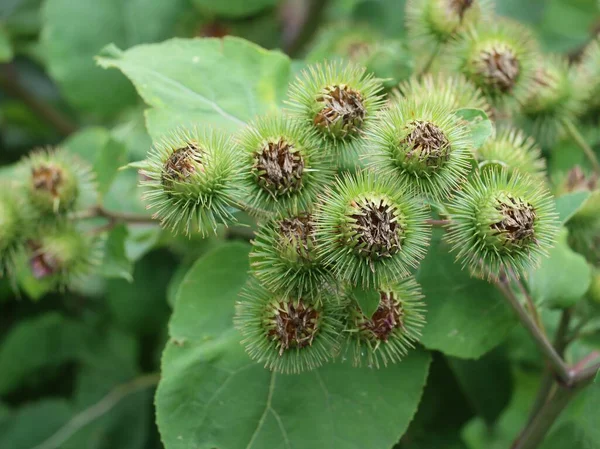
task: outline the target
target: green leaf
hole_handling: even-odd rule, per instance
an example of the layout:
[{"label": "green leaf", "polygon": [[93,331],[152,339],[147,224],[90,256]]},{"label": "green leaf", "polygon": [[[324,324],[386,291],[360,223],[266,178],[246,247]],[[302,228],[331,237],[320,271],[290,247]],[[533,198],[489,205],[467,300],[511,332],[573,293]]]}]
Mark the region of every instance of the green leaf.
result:
[{"label": "green leaf", "polygon": [[353,288],[352,293],[353,296],[357,302],[363,314],[369,318],[371,318],[379,306],[380,300],[380,295],[378,290],[374,289],[364,289],[358,286]]},{"label": "green leaf", "polygon": [[155,335],[165,327],[170,311],[166,299],[167,295],[166,290],[171,277],[177,266],[177,261],[169,253],[162,251],[156,251],[148,254],[135,264],[133,272],[133,283],[122,279],[115,279],[107,282],[107,304],[116,324],[130,332],[141,335]]},{"label": "green leaf", "polygon": [[556,208],[559,215],[559,220],[563,225],[569,221],[585,203],[590,196],[590,192],[584,191],[580,191],[567,194],[556,198]]},{"label": "green leaf", "polygon": [[257,115],[277,110],[286,93],[290,70],[290,59],[278,51],[268,51],[242,39],[231,37],[220,39],[172,39],[162,43],[134,47],[124,52],[114,47],[106,48],[97,60],[101,66],[118,68],[129,77],[146,103],[151,107],[146,113],[148,130],[154,141],[178,128],[189,128],[195,126],[215,125],[230,130],[236,130]]},{"label": "green leaf", "polygon": [[125,78],[117,72],[106,72],[95,66],[93,58],[102,48],[112,42],[125,48],[142,43],[156,42],[172,36],[181,14],[188,10],[186,0],[133,0],[129,1],[115,0],[79,0],[75,2],[68,0],[47,0],[42,11],[43,28],[41,38],[48,69],[51,75],[61,88],[69,102],[83,111],[101,115],[110,115],[129,105],[135,104],[136,99],[135,92]]},{"label": "green leaf", "polygon": [[122,278],[129,282],[133,282],[132,272],[133,268],[133,263],[128,258],[126,253],[125,244],[128,234],[127,227],[122,224],[112,229],[109,234],[105,245],[104,258],[101,269],[102,275],[109,278]]},{"label": "green leaf", "polygon": [[428,253],[417,274],[417,279],[421,284],[427,306],[426,323],[421,341],[428,349],[438,350],[448,355],[461,358],[478,358],[504,341],[516,322],[514,315],[497,288],[485,281],[470,277],[469,272],[461,269],[460,265],[454,263],[454,257],[449,254],[447,245],[441,241],[442,232],[436,230]]},{"label": "green leaf", "polygon": [[14,326],[4,338],[0,347],[0,395],[5,394],[25,384],[35,384],[43,374],[45,369],[51,369],[76,358],[84,352],[85,336],[87,335],[83,326],[56,313],[52,312],[33,319],[23,320]]},{"label": "green leaf", "polygon": [[[500,415],[509,402],[512,392],[512,374],[510,368],[510,364],[503,351],[497,348],[476,361],[459,359],[452,357],[447,358],[448,363],[457,380],[460,385],[461,389],[468,398],[474,409],[488,424],[493,424]],[[489,388],[492,383],[494,388]]]},{"label": "green leaf", "polygon": [[573,251],[567,243],[568,233],[564,228],[560,233],[556,243],[549,253],[549,257],[544,258],[539,268],[531,273],[528,280],[530,291],[536,302],[545,304],[550,307],[568,308],[581,299],[590,286],[592,275],[591,269],[583,256]]},{"label": "green leaf", "polygon": [[469,130],[473,150],[479,149],[493,133],[493,125],[484,111],[479,109],[474,109],[465,108],[454,111],[454,114],[464,121],[465,124]]},{"label": "green leaf", "polygon": [[196,5],[202,12],[206,12],[212,15],[216,15],[233,18],[238,17],[242,17],[256,14],[269,7],[275,6],[280,0],[229,0],[225,1],[203,0],[192,0],[194,5]]},{"label": "green leaf", "polygon": [[[379,370],[353,368],[345,364],[330,364],[318,370],[298,375],[283,375],[270,372],[249,359],[240,343],[240,337],[232,325],[235,301],[247,278],[249,245],[233,243],[222,246],[198,260],[190,270],[180,287],[170,327],[171,339],[163,356],[163,372],[156,399],[158,424],[166,449],[261,448],[283,447],[299,449],[321,447],[331,448],[366,447],[373,449],[389,449],[398,441],[415,412],[423,389],[430,361],[429,355],[422,351],[415,351],[401,363]],[[231,431],[231,422],[236,422],[235,432]]]},{"label": "green leaf", "polygon": [[9,35],[4,27],[0,26],[0,63],[5,63],[11,61],[13,57],[13,51]]},{"label": "green leaf", "polygon": [[62,145],[70,152],[77,155],[92,165],[96,174],[98,189],[101,195],[104,195],[109,189],[120,167],[126,164],[126,147],[112,138],[108,130],[98,127],[92,127],[80,131],[72,135]]}]

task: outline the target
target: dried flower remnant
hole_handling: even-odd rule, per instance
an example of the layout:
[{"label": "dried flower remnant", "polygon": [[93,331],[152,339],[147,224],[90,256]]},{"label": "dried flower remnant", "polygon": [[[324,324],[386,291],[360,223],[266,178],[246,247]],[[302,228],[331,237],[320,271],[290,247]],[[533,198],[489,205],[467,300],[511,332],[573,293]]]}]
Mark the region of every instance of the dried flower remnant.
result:
[{"label": "dried flower remnant", "polygon": [[434,124],[429,122],[416,120],[409,123],[409,127],[413,130],[400,142],[407,147],[406,156],[407,161],[410,165],[413,161],[418,164],[423,164],[426,168],[436,169],[440,167],[449,160],[451,149],[448,139],[441,129]]},{"label": "dried flower remnant", "polygon": [[333,137],[343,139],[350,135],[355,135],[361,130],[366,115],[366,111],[361,93],[343,84],[342,85],[326,86],[322,94],[315,100],[323,105],[320,111],[315,115],[314,124],[319,128]]},{"label": "dried flower remnant", "polygon": [[186,146],[177,149],[170,155],[165,163],[161,178],[163,185],[167,188],[171,188],[174,182],[183,182],[198,172],[204,172],[204,168],[202,164],[203,155],[199,147],[193,142],[189,142]]},{"label": "dried flower remnant", "polygon": [[269,142],[265,144],[261,151],[255,154],[255,162],[254,171],[261,186],[273,195],[282,195],[302,189],[302,177],[305,165],[301,153],[296,150],[292,144],[287,142],[284,138],[280,138],[275,141]]},{"label": "dried flower remnant", "polygon": [[318,325],[319,313],[309,305],[305,304],[301,299],[294,303],[286,303],[280,302],[273,312],[273,316],[268,319],[270,326],[267,331],[269,337],[277,341],[277,345],[279,349],[279,355],[283,355],[285,351],[296,348],[300,349],[311,345],[319,329]]}]

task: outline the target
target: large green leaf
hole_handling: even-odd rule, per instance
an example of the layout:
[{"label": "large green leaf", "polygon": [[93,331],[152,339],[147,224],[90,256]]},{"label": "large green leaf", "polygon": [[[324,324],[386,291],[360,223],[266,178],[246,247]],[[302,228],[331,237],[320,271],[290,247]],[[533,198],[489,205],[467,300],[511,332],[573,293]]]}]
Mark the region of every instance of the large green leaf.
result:
[{"label": "large green leaf", "polygon": [[[427,375],[430,357],[422,351],[415,351],[401,363],[381,370],[355,369],[346,364],[329,364],[318,370],[298,375],[273,374],[250,360],[240,344],[240,337],[232,325],[235,301],[247,278],[249,246],[234,242],[221,247],[201,258],[190,270],[180,287],[170,327],[171,339],[164,353],[162,377],[156,397],[158,425],[166,448],[229,449],[246,448],[263,449],[280,448],[297,449],[321,447],[387,449],[399,440],[416,410]],[[230,424],[235,422],[235,432]]]},{"label": "large green leaf", "polygon": [[276,110],[286,93],[290,70],[290,59],[278,51],[268,51],[242,39],[229,36],[223,39],[174,39],[158,44],[138,46],[123,52],[113,46],[104,50],[98,61],[101,66],[118,68],[130,78],[144,100],[151,108],[147,113],[147,126],[151,137],[155,140],[180,127],[215,125],[231,130],[237,129],[257,115]]},{"label": "large green leaf", "polygon": [[42,43],[45,57],[51,75],[57,81],[66,97],[72,104],[85,111],[105,115],[112,114],[127,105],[134,104],[136,99],[135,92],[125,78],[117,72],[106,72],[95,66],[93,58],[103,47],[110,43],[126,48],[142,43],[159,41],[172,36],[180,16],[188,9],[186,0],[104,0],[100,1],[92,0],[47,0],[44,5],[42,14],[43,18]]},{"label": "large green leaf", "polygon": [[554,247],[549,251],[549,257],[544,258],[539,268],[533,271],[530,275],[528,281],[531,293],[537,303],[545,303],[549,307],[568,308],[581,299],[588,289],[591,282],[591,269],[583,256],[573,251],[567,243],[568,232],[563,229]]},{"label": "large green leaf", "polygon": [[448,355],[463,358],[478,358],[502,342],[516,323],[513,313],[498,290],[491,283],[471,277],[468,270],[461,270],[461,266],[454,262],[454,258],[448,251],[448,247],[441,239],[442,232],[436,232],[428,253],[417,274],[417,278],[422,287],[427,307],[426,324],[421,341],[427,348],[438,350]]},{"label": "large green leaf", "polygon": [[482,147],[486,140],[491,136],[494,131],[493,125],[484,111],[480,109],[466,108],[455,110],[454,114],[462,120],[468,130],[471,142],[472,150],[476,150]]},{"label": "large green leaf", "polygon": [[556,200],[556,210],[559,215],[559,219],[562,224],[567,223],[585,203],[590,196],[590,192],[586,191],[579,191],[560,196]]}]

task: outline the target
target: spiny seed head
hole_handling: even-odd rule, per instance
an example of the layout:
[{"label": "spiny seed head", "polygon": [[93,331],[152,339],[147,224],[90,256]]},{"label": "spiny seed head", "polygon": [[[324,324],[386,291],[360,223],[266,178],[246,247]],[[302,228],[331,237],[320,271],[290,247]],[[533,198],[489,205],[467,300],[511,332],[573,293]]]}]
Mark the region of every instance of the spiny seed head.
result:
[{"label": "spiny seed head", "polygon": [[397,103],[393,103],[381,114],[378,122],[369,133],[369,151],[367,155],[368,166],[384,177],[392,177],[414,188],[418,191],[438,198],[447,196],[463,181],[469,169],[470,145],[466,128],[452,113],[447,106],[429,102],[418,103],[410,99]]},{"label": "spiny seed head", "polygon": [[489,21],[493,12],[492,3],[488,0],[408,0],[406,4],[406,23],[409,39],[416,50],[432,50],[435,45],[443,44],[455,38],[465,30],[479,23]]},{"label": "spiny seed head", "polygon": [[583,104],[588,92],[576,84],[577,78],[575,70],[570,67],[567,60],[559,56],[545,56],[539,59],[528,94],[524,99],[521,108],[522,115],[521,124],[526,129],[543,145],[552,145],[564,132],[565,121],[572,122],[578,117],[584,108]]},{"label": "spiny seed head", "polygon": [[251,268],[256,277],[265,285],[273,291],[301,296],[312,295],[322,289],[324,285],[333,284],[334,280],[322,262],[317,253],[313,219],[312,214],[304,211],[291,213],[279,216],[260,226],[255,238],[252,242],[254,248],[250,254]]},{"label": "spiny seed head", "polygon": [[410,267],[415,267],[424,254],[428,242],[430,229],[425,221],[427,209],[422,203],[411,195],[410,190],[391,177],[376,176],[373,172],[362,171],[353,176],[347,175],[337,181],[336,185],[327,189],[321,199],[315,214],[315,234],[318,246],[318,252],[323,258],[324,263],[331,268],[336,278],[354,285],[360,284],[366,287],[373,286],[386,279],[396,279],[406,276]]},{"label": "spiny seed head", "polygon": [[431,102],[447,108],[452,111],[464,108],[484,110],[488,116],[491,115],[491,108],[481,90],[463,76],[459,74],[449,75],[442,73],[435,74],[426,74],[421,77],[414,77],[399,84],[398,89],[394,91],[392,95],[393,101],[400,103],[407,100],[411,101],[417,104]]},{"label": "spiny seed head", "polygon": [[340,318],[340,310],[331,299],[314,302],[304,297],[280,295],[267,290],[255,281],[251,281],[243,294],[244,299],[237,304],[236,311],[235,324],[244,337],[242,341],[250,357],[275,372],[296,373],[317,368],[334,357],[339,349],[339,342],[342,329]]},{"label": "spiny seed head", "polygon": [[154,210],[154,217],[160,219],[161,225],[175,232],[183,231],[187,236],[195,231],[205,235],[209,232],[215,232],[219,223],[227,224],[235,220],[232,213],[236,204],[236,195],[240,195],[241,187],[241,166],[239,154],[231,140],[211,130],[204,131],[194,129],[190,131],[179,130],[155,144],[144,163],[144,167],[140,172],[142,178],[141,185],[146,189],[144,197],[149,209]]},{"label": "spiny seed head", "polygon": [[378,289],[380,300],[378,307],[371,317],[366,316],[362,311],[355,300],[351,300],[348,306],[348,316],[345,332],[347,336],[347,349],[351,350],[354,365],[359,366],[366,362],[368,366],[378,367],[399,362],[418,341],[425,321],[423,313],[424,309],[423,298],[419,286],[412,276],[402,281],[381,285]]},{"label": "spiny seed head", "polygon": [[529,31],[520,25],[503,20],[498,22],[494,25],[470,30],[463,35],[461,39],[452,44],[447,53],[445,65],[456,69],[483,91],[489,101],[498,104],[509,99],[516,100],[511,103],[520,102],[526,97],[533,78],[536,57],[534,41]]},{"label": "spiny seed head", "polygon": [[319,147],[319,142],[314,133],[306,129],[299,121],[280,115],[270,115],[258,119],[244,130],[239,139],[239,144],[243,154],[243,181],[247,195],[246,202],[254,213],[284,212],[294,207],[307,208],[315,201],[317,193],[332,176],[332,167],[329,160]]},{"label": "spiny seed head", "polygon": [[533,176],[541,180],[545,180],[545,173],[546,165],[544,160],[541,155],[541,150],[533,138],[524,136],[526,135],[519,130],[512,128],[506,127],[498,131],[496,135],[486,141],[483,146],[478,149],[475,155],[480,169],[497,168],[504,168],[510,174],[517,171]]},{"label": "spiny seed head", "polygon": [[538,180],[517,172],[510,175],[504,170],[492,170],[476,176],[465,186],[464,190],[455,197],[449,206],[451,224],[449,226],[448,239],[457,255],[457,259],[477,273],[492,279],[511,270],[518,276],[539,263],[540,256],[546,255],[555,237],[558,225],[553,199],[545,187],[541,186]]},{"label": "spiny seed head", "polygon": [[70,224],[59,224],[61,225],[44,226],[36,236],[32,236],[27,242],[27,249],[28,265],[32,275],[37,279],[44,279],[52,283],[56,287],[63,288],[75,280],[90,273],[99,261],[99,239],[88,235]]},{"label": "spiny seed head", "polygon": [[363,68],[339,61],[321,65],[317,64],[310,66],[290,87],[289,105],[294,115],[299,118],[305,127],[316,132],[327,151],[341,163],[356,156],[361,143],[364,132],[369,126],[382,103],[382,84]]},{"label": "spiny seed head", "polygon": [[587,46],[581,58],[581,62],[577,68],[576,75],[576,80],[575,84],[580,91],[586,93],[584,100],[585,109],[590,110],[597,109],[600,105],[600,38],[596,38]]},{"label": "spiny seed head", "polygon": [[63,149],[45,149],[33,151],[22,163],[23,177],[25,181],[25,193],[32,207],[42,216],[67,213],[95,200],[95,188],[94,177],[91,167],[76,156]]}]

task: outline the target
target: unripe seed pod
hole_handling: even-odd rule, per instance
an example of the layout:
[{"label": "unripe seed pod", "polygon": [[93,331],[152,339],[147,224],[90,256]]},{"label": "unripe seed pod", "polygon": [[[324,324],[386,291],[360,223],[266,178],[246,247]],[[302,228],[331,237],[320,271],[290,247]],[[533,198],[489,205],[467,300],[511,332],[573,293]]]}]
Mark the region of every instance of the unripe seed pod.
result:
[{"label": "unripe seed pod", "polygon": [[334,279],[322,263],[321,259],[317,253],[312,214],[305,212],[297,212],[292,214],[276,217],[260,227],[253,242],[253,249],[250,255],[251,267],[256,277],[270,290],[299,296],[316,293],[326,285],[334,283]]},{"label": "unripe seed pod", "polygon": [[98,263],[100,258],[99,246],[100,239],[85,233],[71,225],[66,223],[55,226],[43,226],[37,235],[27,242],[29,267],[33,276],[38,279],[48,279],[57,287],[63,288],[76,279],[89,274]]},{"label": "unripe seed pod", "polygon": [[305,297],[280,295],[270,292],[253,279],[243,293],[244,299],[237,304],[235,322],[243,337],[242,343],[251,358],[273,371],[285,373],[297,373],[317,368],[337,355],[343,325],[340,319],[340,309],[335,299],[331,298],[315,301]]},{"label": "unripe seed pod", "polygon": [[202,131],[195,129],[189,132],[180,130],[156,144],[150,152],[144,168],[140,172],[144,179],[140,184],[146,188],[144,198],[148,204],[148,208],[154,210],[154,217],[160,219],[161,225],[175,232],[182,231],[187,235],[197,231],[203,235],[216,231],[218,223],[228,224],[235,220],[233,215],[236,198],[241,196],[241,170],[240,157],[231,140],[213,131]]},{"label": "unripe seed pod", "polygon": [[414,77],[399,84],[398,89],[393,94],[393,100],[398,103],[408,100],[418,104],[430,102],[440,105],[440,107],[446,107],[452,111],[463,108],[478,109],[482,109],[489,117],[491,114],[491,108],[481,90],[463,76],[459,74],[450,75],[439,73],[435,75],[427,74],[419,78]]},{"label": "unripe seed pod", "polygon": [[406,24],[408,32],[409,40],[417,49],[422,48],[432,49],[436,45],[443,44],[453,39],[460,33],[481,22],[490,21],[493,11],[492,3],[488,0],[408,0],[406,4]]},{"label": "unripe seed pod", "polygon": [[494,279],[500,275],[512,271],[517,277],[538,265],[540,256],[546,255],[554,240],[558,227],[558,217],[556,213],[553,198],[544,186],[535,179],[517,172],[509,176],[506,171],[491,170],[475,176],[453,200],[448,206],[450,221],[448,239],[462,264],[483,277]]},{"label": "unripe seed pod", "polygon": [[62,214],[75,210],[83,204],[93,200],[95,195],[94,175],[90,166],[75,156],[62,149],[45,149],[36,151],[29,155],[23,163],[23,167],[25,174],[25,187],[27,198],[34,209],[41,215],[56,214]]},{"label": "unripe seed pod", "polygon": [[483,170],[492,167],[506,169],[510,175],[516,171],[533,176],[541,180],[545,180],[545,173],[546,165],[544,160],[541,155],[541,150],[533,138],[524,136],[525,134],[516,129],[506,127],[498,131],[496,135],[488,139],[476,152],[476,159],[479,165],[479,168]]},{"label": "unripe seed pod", "polygon": [[492,26],[470,30],[459,40],[452,45],[448,52],[446,65],[455,68],[483,91],[489,101],[496,104],[511,100],[522,101],[528,94],[534,75],[536,58],[534,41],[529,31],[521,25],[505,21],[501,21]]},{"label": "unripe seed pod", "polygon": [[331,266],[332,272],[338,280],[354,285],[373,286],[388,280],[401,278],[409,275],[409,268],[416,266],[425,253],[429,238],[430,228],[426,223],[427,207],[409,193],[410,189],[390,177],[379,177],[370,172],[360,172],[354,176],[347,175],[337,181],[335,186],[326,190],[315,213],[315,234],[318,244],[318,252],[327,266]]},{"label": "unripe seed pod", "polygon": [[393,177],[410,186],[414,186],[417,191],[438,198],[446,197],[463,182],[470,167],[469,161],[471,154],[467,129],[452,112],[448,107],[431,102],[418,103],[409,99],[398,103],[394,103],[380,114],[379,120],[369,133],[369,150],[368,155],[369,167],[386,177]]},{"label": "unripe seed pod", "polygon": [[579,116],[583,109],[583,101],[587,93],[584,89],[576,84],[576,72],[569,65],[567,60],[559,56],[546,56],[540,58],[528,93],[523,100],[521,108],[523,127],[529,131],[542,145],[553,145],[564,131],[565,122],[571,122]]},{"label": "unripe seed pod", "polygon": [[419,286],[413,276],[401,281],[383,285],[378,289],[380,297],[379,306],[372,316],[368,317],[363,313],[355,300],[351,301],[347,308],[348,315],[345,331],[347,338],[347,345],[346,350],[352,351],[352,359],[355,366],[359,366],[365,363],[370,367],[378,367],[399,362],[406,356],[409,350],[414,348],[420,337],[422,328],[425,322],[423,297]]},{"label": "unripe seed pod", "polygon": [[243,186],[247,194],[246,202],[252,212],[259,213],[284,212],[294,207],[302,209],[308,208],[316,199],[317,193],[333,178],[333,165],[324,155],[314,132],[309,131],[297,121],[281,115],[263,117],[257,120],[243,131],[239,139],[239,145],[243,152]]},{"label": "unripe seed pod", "polygon": [[355,158],[363,139],[364,132],[369,126],[382,104],[381,94],[383,86],[362,68],[339,61],[322,65],[316,64],[309,67],[290,87],[289,105],[294,115],[299,118],[307,129],[315,130],[331,155],[342,164]]}]

